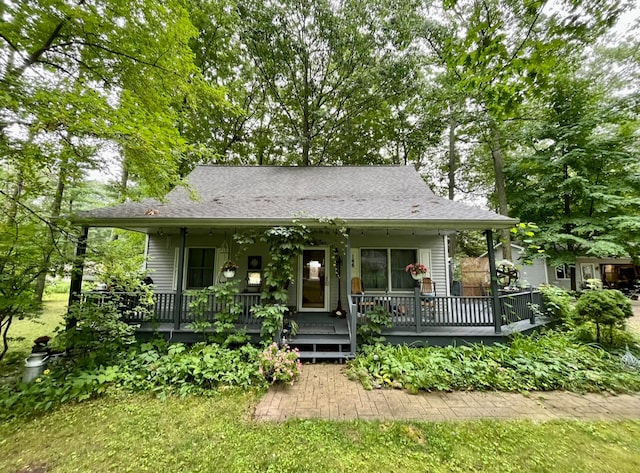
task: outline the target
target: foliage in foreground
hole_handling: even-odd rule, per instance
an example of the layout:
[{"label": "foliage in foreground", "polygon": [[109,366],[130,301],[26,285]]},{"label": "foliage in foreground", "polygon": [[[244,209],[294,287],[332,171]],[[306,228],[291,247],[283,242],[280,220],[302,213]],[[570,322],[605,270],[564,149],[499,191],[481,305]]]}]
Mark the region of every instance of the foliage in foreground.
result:
[{"label": "foliage in foreground", "polygon": [[207,394],[216,389],[236,389],[265,388],[268,382],[293,382],[300,374],[301,366],[298,361],[298,353],[288,349],[267,348],[264,352],[255,346],[247,345],[232,350],[213,344],[197,344],[190,348],[182,344],[165,345],[160,343],[146,343],[129,351],[110,364],[89,369],[81,360],[63,360],[45,371],[42,377],[30,384],[6,385],[0,387],[0,420],[39,413],[69,402],[81,401],[100,396],[110,391],[151,392],[161,397],[169,395]]},{"label": "foliage in foreground", "polygon": [[454,347],[436,347],[412,348],[405,346],[392,347],[379,345],[367,348],[354,360],[349,363],[347,373],[350,378],[360,380],[366,388],[387,386],[406,389],[410,392],[463,390],[538,391],[564,390],[575,392],[623,392],[640,391],[640,373],[624,371],[619,357],[595,346],[584,345],[574,342],[569,335],[553,332],[535,337],[516,337],[511,344],[477,345]]}]

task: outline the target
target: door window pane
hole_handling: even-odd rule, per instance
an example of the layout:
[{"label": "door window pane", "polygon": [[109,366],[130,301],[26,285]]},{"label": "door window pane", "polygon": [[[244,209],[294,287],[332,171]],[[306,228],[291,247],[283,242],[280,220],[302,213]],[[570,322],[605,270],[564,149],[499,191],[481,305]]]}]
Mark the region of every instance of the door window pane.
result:
[{"label": "door window pane", "polygon": [[302,308],[309,308],[324,309],[326,304],[325,299],[325,250],[315,250],[303,250],[303,263],[302,294]]}]

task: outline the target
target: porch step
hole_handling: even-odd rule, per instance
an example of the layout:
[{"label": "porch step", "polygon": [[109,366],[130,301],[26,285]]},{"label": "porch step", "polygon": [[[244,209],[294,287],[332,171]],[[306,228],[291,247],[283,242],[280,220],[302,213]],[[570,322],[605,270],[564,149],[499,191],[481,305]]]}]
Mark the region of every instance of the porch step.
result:
[{"label": "porch step", "polygon": [[289,344],[298,345],[308,345],[315,344],[324,345],[328,344],[333,345],[349,345],[350,339],[348,335],[336,334],[298,334],[291,339]]},{"label": "porch step", "polygon": [[338,334],[298,334],[288,343],[290,347],[299,349],[300,357],[302,360],[314,362],[320,359],[326,360],[330,359],[345,360],[353,357],[353,353],[351,353],[350,339],[348,335]]},{"label": "porch step", "polygon": [[338,351],[326,351],[328,352],[320,351],[322,352],[314,351],[300,351],[300,358],[304,360],[310,360],[315,361],[315,359],[340,359],[344,360],[353,358],[354,354],[350,352]]}]

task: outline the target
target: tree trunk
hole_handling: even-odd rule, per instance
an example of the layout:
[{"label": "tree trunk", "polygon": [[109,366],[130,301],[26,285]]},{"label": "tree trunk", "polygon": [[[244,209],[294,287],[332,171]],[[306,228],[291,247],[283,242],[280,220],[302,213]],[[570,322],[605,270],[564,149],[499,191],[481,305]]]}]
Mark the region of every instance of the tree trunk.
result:
[{"label": "tree trunk", "polygon": [[[452,108],[450,111],[449,126],[448,175],[448,198],[453,201],[455,197],[455,177],[458,165],[457,155],[455,146],[456,142],[457,116]],[[449,236],[449,256],[454,259],[457,249],[457,233],[454,233]]]},{"label": "tree trunk", "polygon": [[[68,157],[64,156],[64,151],[60,164],[57,185],[53,201],[50,208],[51,221],[56,222],[60,215],[64,192],[68,175]],[[46,253],[44,263],[45,270],[40,273],[37,278],[35,296],[37,301],[41,303],[46,283],[46,276],[47,276],[53,248]],[[53,234],[51,238],[55,238]]]},{"label": "tree trunk", "polygon": [[[504,167],[504,156],[502,144],[502,137],[497,125],[494,122],[491,127],[491,150],[494,167],[495,181],[495,189],[498,202],[498,210],[501,215],[508,216],[508,209],[505,182],[503,169]],[[501,231],[501,236],[500,240],[502,244],[503,254],[503,258],[512,262],[511,241],[509,228]]]}]

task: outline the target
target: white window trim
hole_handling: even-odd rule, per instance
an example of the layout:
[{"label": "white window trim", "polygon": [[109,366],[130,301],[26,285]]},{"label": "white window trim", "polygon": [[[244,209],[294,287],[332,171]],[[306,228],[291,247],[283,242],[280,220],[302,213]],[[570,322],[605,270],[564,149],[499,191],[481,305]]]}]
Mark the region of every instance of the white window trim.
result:
[{"label": "white window trim", "polygon": [[[187,289],[188,255],[190,249],[214,249],[214,254],[213,266],[214,270],[214,277],[212,284],[216,283],[220,271],[217,269],[218,263],[218,257],[220,249],[214,246],[196,245],[198,246],[189,246],[185,247],[185,255],[183,267],[183,272],[182,291],[188,290]],[[175,291],[177,288],[177,276],[180,247],[175,248],[173,270],[173,275],[172,286]]]},{"label": "white window trim", "polygon": [[[556,266],[554,267],[555,275],[555,279],[558,281],[563,281],[570,280],[570,268],[575,266],[569,263],[565,263],[561,266]],[[559,269],[562,268],[564,273],[565,277],[561,278],[558,277],[558,269]]]}]

